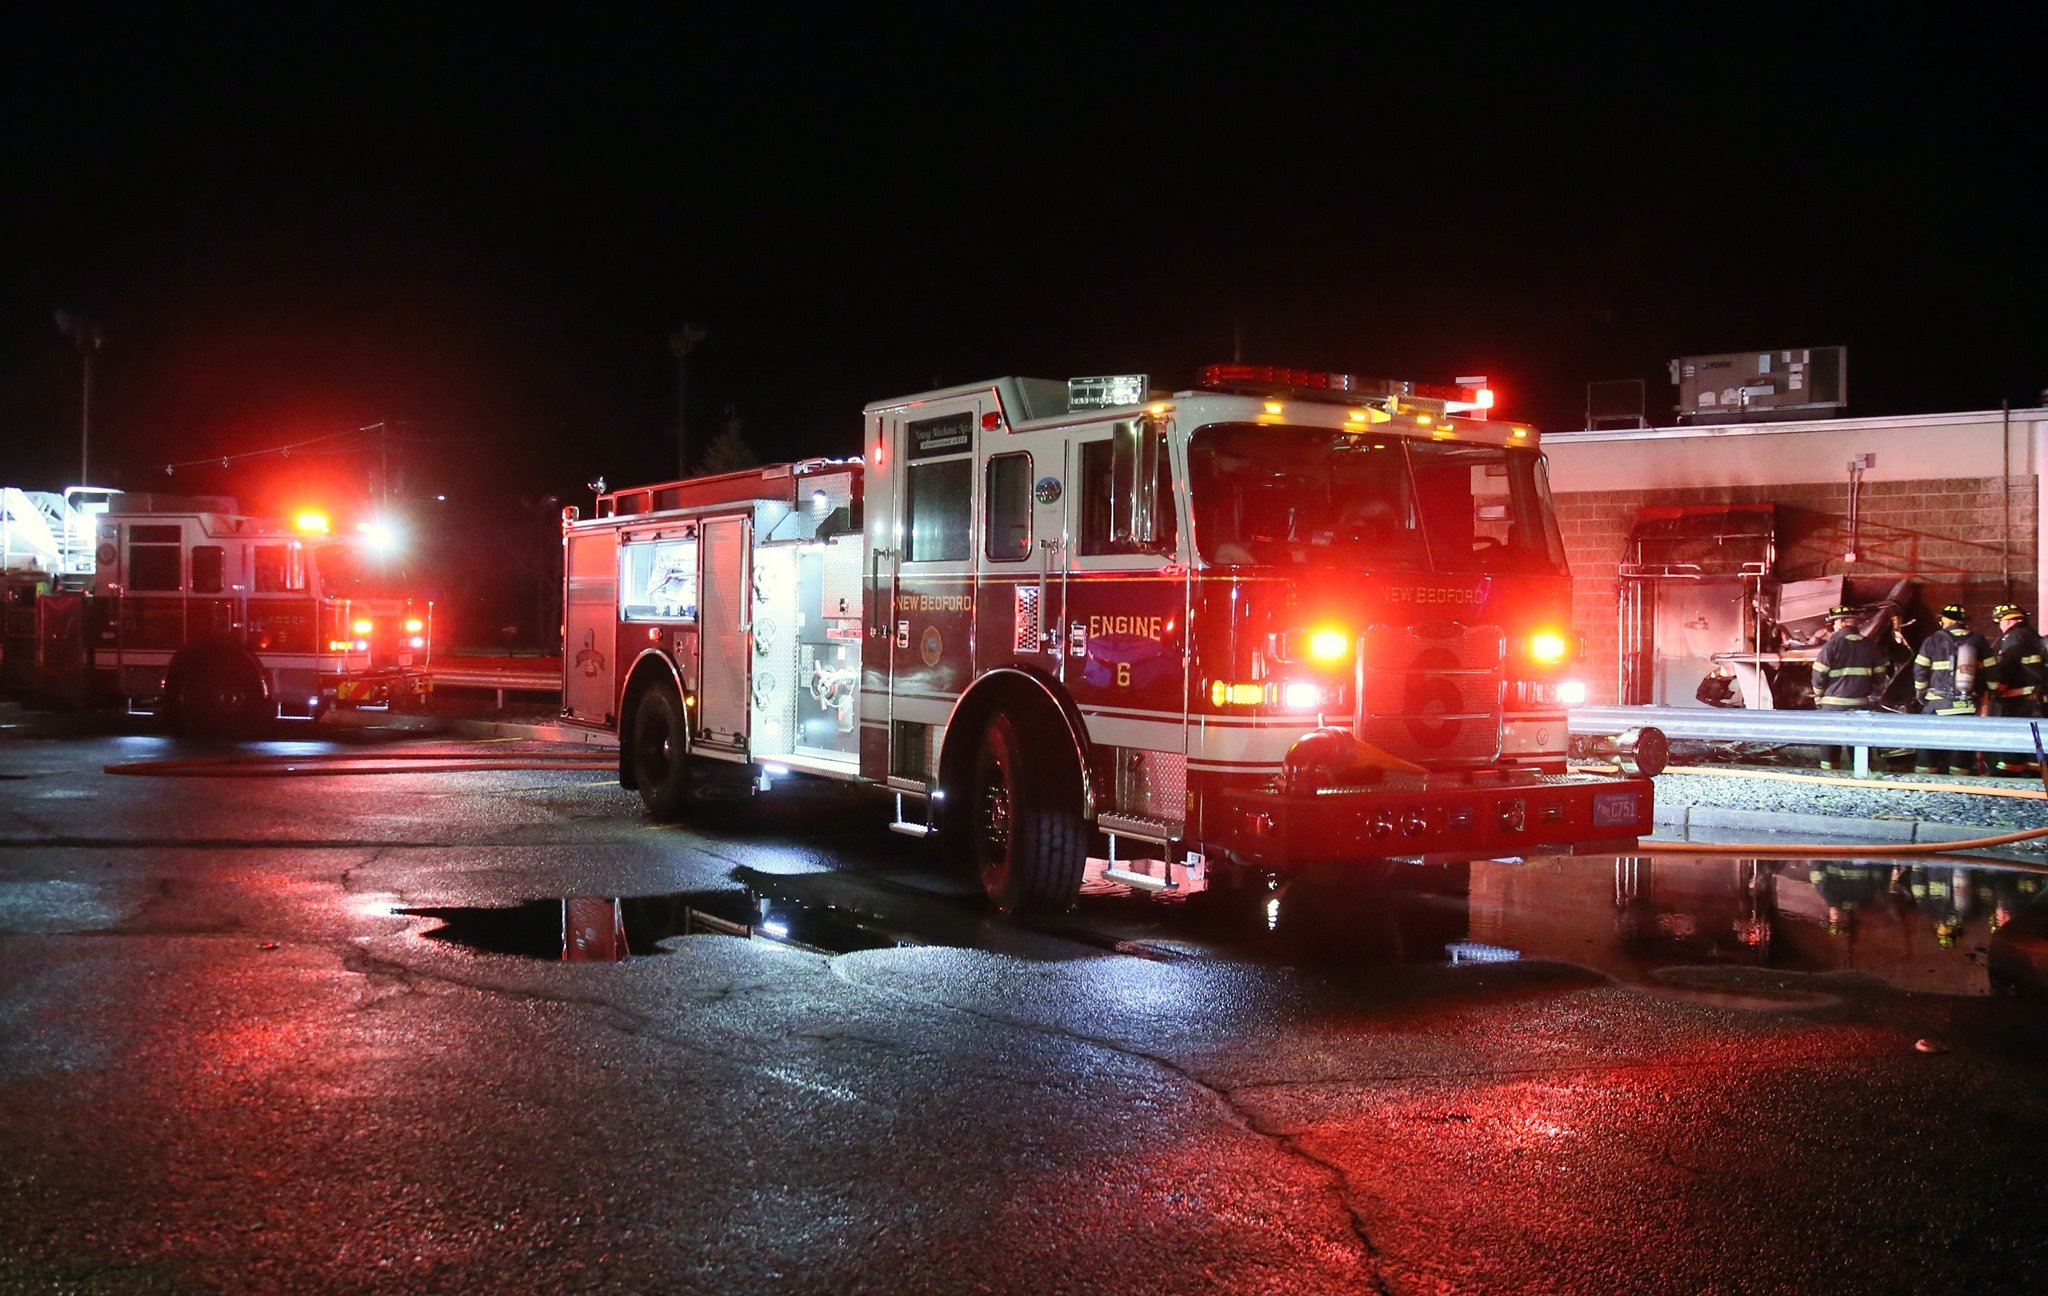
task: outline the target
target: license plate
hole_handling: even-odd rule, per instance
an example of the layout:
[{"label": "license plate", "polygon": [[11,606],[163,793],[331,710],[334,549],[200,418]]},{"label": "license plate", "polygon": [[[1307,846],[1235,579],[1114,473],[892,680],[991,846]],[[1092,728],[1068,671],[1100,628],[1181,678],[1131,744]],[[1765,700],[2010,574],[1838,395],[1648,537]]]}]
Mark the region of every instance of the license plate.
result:
[{"label": "license plate", "polygon": [[1612,791],[1595,793],[1593,804],[1593,823],[1595,827],[1633,826],[1638,818],[1638,802],[1637,793],[1633,791]]}]

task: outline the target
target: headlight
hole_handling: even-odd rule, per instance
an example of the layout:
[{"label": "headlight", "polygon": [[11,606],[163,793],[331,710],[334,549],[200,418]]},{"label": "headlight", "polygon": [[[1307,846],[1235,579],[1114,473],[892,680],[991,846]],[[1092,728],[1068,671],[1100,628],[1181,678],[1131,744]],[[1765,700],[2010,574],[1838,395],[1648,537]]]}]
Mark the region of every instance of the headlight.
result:
[{"label": "headlight", "polygon": [[1280,696],[1281,705],[1290,710],[1312,710],[1321,707],[1325,691],[1316,683],[1295,681],[1282,686]]}]

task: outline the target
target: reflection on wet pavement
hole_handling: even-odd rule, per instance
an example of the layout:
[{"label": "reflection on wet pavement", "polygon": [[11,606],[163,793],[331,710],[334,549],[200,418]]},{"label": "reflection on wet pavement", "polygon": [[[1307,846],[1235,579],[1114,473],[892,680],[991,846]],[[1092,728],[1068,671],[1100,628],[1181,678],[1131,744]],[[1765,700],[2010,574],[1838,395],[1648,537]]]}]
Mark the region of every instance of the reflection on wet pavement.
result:
[{"label": "reflection on wet pavement", "polygon": [[1902,991],[1971,996],[2010,992],[2048,998],[2048,877],[2022,869],[1972,864],[1633,856],[1564,858],[1401,869],[1377,885],[1305,880],[1248,892],[1205,894],[1173,907],[1130,897],[1085,895],[1074,913],[1025,928],[987,918],[976,899],[919,886],[919,878],[840,872],[781,877],[741,870],[742,889],[657,896],[551,898],[504,908],[419,908],[400,911],[441,921],[423,936],[491,952],[579,962],[612,962],[661,952],[660,942],[676,935],[711,934],[766,939],[827,954],[910,945],[971,945],[1031,957],[1072,957],[1075,951],[1250,960],[1328,971],[1406,965],[1455,967],[1531,959],[1568,963],[1665,994],[1752,1008],[1808,1007],[1831,996],[1773,981],[1726,982],[1743,969],[1781,974],[1862,973]]},{"label": "reflection on wet pavement", "polygon": [[781,907],[749,891],[720,891],[634,897],[575,896],[531,901],[508,907],[426,907],[397,909],[397,913],[437,919],[440,924],[421,933],[425,938],[494,953],[573,962],[620,962],[632,957],[662,954],[661,942],[671,937],[709,934],[761,938],[820,953],[840,953],[896,945],[825,909]]},{"label": "reflection on wet pavement", "polygon": [[[1798,973],[1864,973],[1907,992],[1971,995],[2048,989],[2048,879],[2026,871],[1988,866],[1641,856],[1614,859],[1564,858],[1415,870],[1382,888],[1287,887],[1278,893],[1277,948],[1324,963],[1336,957],[1384,962],[1461,964],[1539,958],[1570,963],[1628,982],[1673,992],[1687,969],[1751,969]],[[1804,998],[1789,992],[1764,997],[1775,1007]]]}]

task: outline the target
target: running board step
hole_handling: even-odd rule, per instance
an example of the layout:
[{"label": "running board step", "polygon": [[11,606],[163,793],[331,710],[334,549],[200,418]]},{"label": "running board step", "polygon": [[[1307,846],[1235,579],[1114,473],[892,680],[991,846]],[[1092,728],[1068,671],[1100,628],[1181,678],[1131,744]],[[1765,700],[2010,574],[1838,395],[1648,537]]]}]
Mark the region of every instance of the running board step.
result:
[{"label": "running board step", "polygon": [[1115,836],[1165,845],[1180,837],[1182,826],[1163,819],[1112,812],[1104,812],[1097,815],[1096,825],[1099,830]]},{"label": "running board step", "polygon": [[1114,866],[1103,869],[1101,876],[1108,880],[1122,884],[1136,890],[1154,893],[1177,889],[1176,884],[1170,880]]},{"label": "running board step", "polygon": [[931,835],[936,830],[932,824],[914,822],[907,819],[904,813],[904,804],[906,795],[922,798],[920,793],[898,790],[895,794],[895,818],[888,826],[890,831],[917,838],[923,838]]}]

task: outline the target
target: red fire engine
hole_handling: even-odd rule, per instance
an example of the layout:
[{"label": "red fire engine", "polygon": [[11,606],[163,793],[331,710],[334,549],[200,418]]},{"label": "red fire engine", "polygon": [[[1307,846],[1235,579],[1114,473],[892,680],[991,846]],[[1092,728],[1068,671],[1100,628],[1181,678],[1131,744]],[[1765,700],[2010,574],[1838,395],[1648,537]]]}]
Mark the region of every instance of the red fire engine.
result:
[{"label": "red fire engine", "polygon": [[1484,417],[1476,392],[1224,365],[1192,391],[1152,393],[1141,375],[1071,380],[1004,379],[872,404],[865,412],[865,459],[811,461],[601,494],[591,519],[566,511],[564,720],[619,734],[621,778],[658,818],[685,815],[696,802],[750,794],[789,770],[863,782],[894,794],[898,831],[942,835],[976,863],[987,891],[1004,908],[1064,905],[1094,873],[1147,891],[1199,891],[1217,876],[1628,848],[1651,824],[1650,782],[1566,772],[1566,707],[1579,699],[1567,568],[1534,430]]},{"label": "red fire engine", "polygon": [[3,679],[10,690],[65,705],[115,705],[165,712],[180,732],[233,735],[275,716],[316,717],[334,708],[408,708],[421,705],[430,691],[431,603],[411,599],[362,536],[329,537],[324,516],[306,515],[293,523],[238,514],[229,499],[148,497],[74,488],[62,496],[8,489],[4,498],[8,553]]}]

